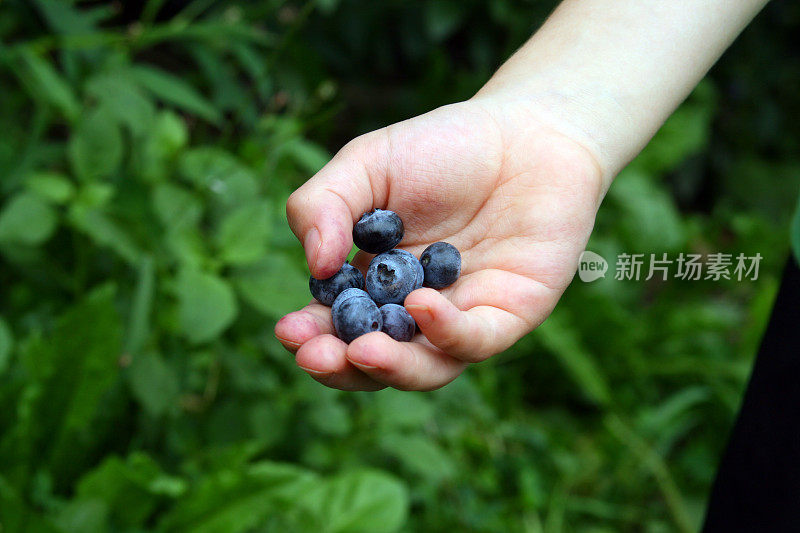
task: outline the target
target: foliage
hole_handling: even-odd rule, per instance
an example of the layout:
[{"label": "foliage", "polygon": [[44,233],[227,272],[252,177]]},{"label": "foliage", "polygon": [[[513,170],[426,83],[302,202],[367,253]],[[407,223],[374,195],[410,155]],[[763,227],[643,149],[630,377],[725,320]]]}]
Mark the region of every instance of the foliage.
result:
[{"label": "foliage", "polygon": [[740,124],[766,120],[731,107],[730,80],[746,85],[749,59],[737,54],[702,84],[612,188],[589,247],[610,259],[620,252],[730,251],[765,256],[756,282],[576,282],[550,321],[506,353],[473,368],[451,385],[433,393],[346,393],[325,389],[303,374],[271,335],[274,320],[308,300],[303,253],[284,223],[283,204],[290,191],[325,163],[335,145],[365,130],[468,95],[531,32],[553,4],[527,1],[344,2],[182,2],[112,3],[39,0],[0,3],[0,125],[0,523],[4,531],[427,531],[692,530],[698,524],[726,433],[731,425],[787,252],[788,221],[797,185],[796,124],[762,124],[753,143],[742,139]]}]

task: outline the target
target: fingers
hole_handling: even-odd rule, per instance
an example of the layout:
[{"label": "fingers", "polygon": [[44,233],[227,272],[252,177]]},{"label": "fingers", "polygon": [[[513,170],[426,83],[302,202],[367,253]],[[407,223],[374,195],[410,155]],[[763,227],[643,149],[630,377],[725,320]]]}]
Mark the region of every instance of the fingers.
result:
[{"label": "fingers", "polygon": [[312,303],[301,310],[287,314],[276,323],[275,334],[277,338],[290,352],[295,353],[302,345],[318,335],[329,334],[333,333],[333,328],[330,308],[312,300]]},{"label": "fingers", "polygon": [[465,363],[449,356],[423,342],[397,342],[382,332],[374,332],[357,338],[347,348],[346,359],[362,372],[377,382],[402,390],[419,390],[424,391],[436,389],[445,385],[457,377],[464,369]]},{"label": "fingers", "polygon": [[[344,148],[319,172],[290,196],[287,202],[287,216],[290,227],[304,246],[307,261],[312,275],[320,279],[328,278],[340,268],[352,246],[352,229],[354,221],[366,211],[385,201],[384,195],[379,189],[377,195],[372,187],[384,188],[381,176],[385,176],[385,137],[376,132],[359,138]],[[370,179],[373,175],[376,179],[375,183]]]},{"label": "fingers", "polygon": [[383,389],[385,385],[369,377],[349,362],[345,356],[348,345],[339,339],[329,334],[324,334],[316,337],[303,344],[297,352],[296,363],[314,379],[327,386],[343,390],[352,390],[373,391]]},{"label": "fingers", "polygon": [[446,295],[432,289],[425,288],[412,292],[405,300],[405,306],[427,339],[435,346],[451,356],[467,362],[478,362],[504,350],[541,323],[550,311],[556,299],[553,291],[526,278],[512,274],[482,271],[459,281],[458,285]]}]

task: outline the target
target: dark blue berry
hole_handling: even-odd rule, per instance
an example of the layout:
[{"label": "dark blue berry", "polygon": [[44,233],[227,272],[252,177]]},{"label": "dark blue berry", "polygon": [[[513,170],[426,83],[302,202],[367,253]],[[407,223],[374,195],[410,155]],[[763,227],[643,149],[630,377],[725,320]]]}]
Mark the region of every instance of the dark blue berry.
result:
[{"label": "dark blue berry", "polygon": [[436,289],[441,289],[452,284],[459,278],[461,271],[461,256],[458,250],[451,244],[444,242],[436,242],[427,247],[421,255],[420,262],[424,270],[424,286]]},{"label": "dark blue berry", "polygon": [[309,281],[309,286],[312,296],[324,305],[331,306],[339,294],[343,291],[349,288],[354,288],[363,289],[364,285],[364,279],[360,271],[355,267],[345,262],[338,272],[329,278],[321,280],[311,277]]},{"label": "dark blue berry", "polygon": [[361,335],[375,331],[380,331],[383,324],[382,313],[376,304],[372,301],[367,293],[359,289],[348,289],[340,294],[333,303],[332,310],[332,317],[334,328],[338,337],[348,344]]},{"label": "dark blue berry", "polygon": [[369,266],[366,277],[366,290],[374,301],[380,306],[388,303],[402,304],[408,294],[422,286],[424,275],[423,269],[419,261],[409,252],[395,249],[375,256]]},{"label": "dark blue berry", "polygon": [[416,324],[414,320],[404,307],[400,305],[390,303],[379,307],[383,318],[383,325],[381,330],[395,340],[402,342],[410,341],[414,336],[416,328]]},{"label": "dark blue berry", "polygon": [[400,243],[404,234],[404,227],[401,219],[394,211],[376,209],[370,212],[364,213],[353,229],[353,242],[360,249],[369,253],[378,254],[390,250]]}]

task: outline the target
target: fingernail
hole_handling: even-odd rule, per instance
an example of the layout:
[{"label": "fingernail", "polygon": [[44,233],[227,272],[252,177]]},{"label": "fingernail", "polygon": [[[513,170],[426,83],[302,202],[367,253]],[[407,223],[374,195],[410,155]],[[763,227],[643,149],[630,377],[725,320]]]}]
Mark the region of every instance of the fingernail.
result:
[{"label": "fingernail", "polygon": [[431,324],[435,320],[429,306],[417,304],[410,304],[405,306],[420,327],[425,327]]},{"label": "fingernail", "polygon": [[380,369],[378,368],[380,367],[360,363],[352,360],[350,360],[351,363],[358,368],[363,370],[367,370],[371,371]]},{"label": "fingernail", "polygon": [[312,375],[317,376],[322,376],[329,375],[332,373],[330,372],[318,371],[304,367],[298,365],[302,370]]},{"label": "fingernail", "polygon": [[303,245],[306,252],[307,261],[311,270],[315,271],[322,243],[321,235],[318,229],[314,226],[307,234],[304,240]]},{"label": "fingernail", "polygon": [[302,345],[299,343],[297,343],[281,337],[276,334],[275,336],[282,344],[290,346],[294,348],[298,348]]}]

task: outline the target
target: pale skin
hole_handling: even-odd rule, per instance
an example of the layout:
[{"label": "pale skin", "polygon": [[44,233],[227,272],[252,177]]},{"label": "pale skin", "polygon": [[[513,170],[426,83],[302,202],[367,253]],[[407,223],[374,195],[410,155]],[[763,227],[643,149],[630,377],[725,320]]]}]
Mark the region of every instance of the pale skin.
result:
[{"label": "pale skin", "polygon": [[[334,336],[329,308],[315,302],[282,318],[275,327],[276,336],[296,357],[297,365],[326,386],[347,390],[378,390],[387,386],[405,390],[432,390],[451,382],[469,365],[505,350],[546,319],[571,281],[591,232],[597,211],[614,176],[636,155],[766,1],[758,0],[565,0],[541,28],[474,97],[358,137],[349,143],[318,173],[290,196],[287,206],[288,222],[304,247],[312,276],[325,279],[337,271],[352,247],[352,223],[373,207],[393,210],[402,216],[406,232],[400,247],[418,256],[431,242],[448,241],[462,251],[462,278],[442,292],[424,288],[411,293],[404,302],[422,332],[412,342],[400,343],[379,332],[363,335],[348,345]],[[359,252],[353,263],[363,270],[371,256]]]}]

